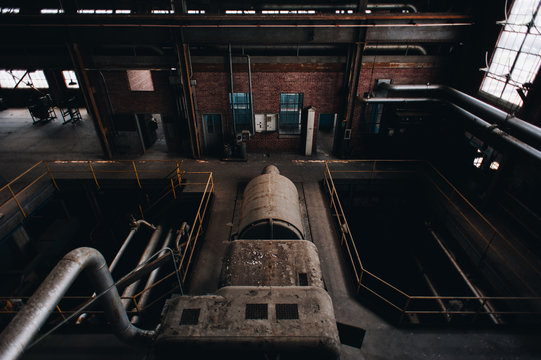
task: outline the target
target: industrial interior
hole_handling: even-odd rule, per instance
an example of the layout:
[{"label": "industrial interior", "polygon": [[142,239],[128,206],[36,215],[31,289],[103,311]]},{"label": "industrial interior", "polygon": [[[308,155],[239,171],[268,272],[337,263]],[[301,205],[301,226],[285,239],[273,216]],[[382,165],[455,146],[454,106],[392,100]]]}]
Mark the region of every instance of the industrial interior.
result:
[{"label": "industrial interior", "polygon": [[119,0],[16,1],[0,0],[0,241],[0,359],[223,359],[540,359],[541,353],[541,106],[541,0],[525,0],[299,1]]}]

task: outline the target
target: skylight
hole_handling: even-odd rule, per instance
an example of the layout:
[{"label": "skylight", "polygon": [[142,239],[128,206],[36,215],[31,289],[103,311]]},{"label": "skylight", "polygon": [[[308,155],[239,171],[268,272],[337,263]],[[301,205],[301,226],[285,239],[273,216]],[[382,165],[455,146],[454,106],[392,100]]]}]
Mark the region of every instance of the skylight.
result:
[{"label": "skylight", "polygon": [[538,72],[541,62],[541,21],[540,0],[515,0],[507,17],[502,23],[503,27],[489,66],[481,86],[481,91],[485,92],[515,106],[522,106],[523,101],[518,91],[526,95]]}]

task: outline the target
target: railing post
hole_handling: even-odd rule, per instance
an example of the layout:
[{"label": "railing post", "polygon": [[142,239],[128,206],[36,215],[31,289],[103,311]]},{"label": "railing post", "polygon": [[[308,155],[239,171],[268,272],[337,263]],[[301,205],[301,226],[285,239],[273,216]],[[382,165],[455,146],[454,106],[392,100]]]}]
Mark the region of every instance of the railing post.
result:
[{"label": "railing post", "polygon": [[91,163],[91,161],[88,161],[88,162],[90,168],[95,182],[98,190],[100,190],[100,186],[97,180],[93,167]]},{"label": "railing post", "polygon": [[174,185],[172,177],[170,180],[172,189],[172,191],[175,201],[176,199],[176,194]]},{"label": "railing post", "polygon": [[24,218],[28,217],[27,216],[18,200],[15,195],[9,184],[7,186],[13,198],[17,204],[20,210],[23,215]]},{"label": "railing post", "polygon": [[138,174],[135,163],[133,160],[132,163],[134,171],[137,181],[139,188],[142,189],[142,188]]},{"label": "railing post", "polygon": [[51,172],[47,162],[44,162],[45,165],[48,173],[54,185],[58,192],[59,191],[60,191],[58,186]]},{"label": "railing post", "polygon": [[410,296],[409,298],[408,296],[405,308],[402,311],[402,315],[401,315],[399,323],[402,324],[404,317],[405,316],[407,311],[408,311],[411,300]]},{"label": "railing post", "polygon": [[181,176],[180,170],[180,166],[177,160],[176,166],[177,164],[177,168],[176,170],[178,182],[179,186],[181,186],[182,177]]}]

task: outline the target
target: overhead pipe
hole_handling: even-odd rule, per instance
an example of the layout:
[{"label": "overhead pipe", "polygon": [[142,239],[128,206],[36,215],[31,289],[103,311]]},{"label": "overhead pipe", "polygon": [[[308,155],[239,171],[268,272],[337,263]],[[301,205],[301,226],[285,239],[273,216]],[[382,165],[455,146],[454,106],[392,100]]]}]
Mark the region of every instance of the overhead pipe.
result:
[{"label": "overhead pipe", "polygon": [[485,298],[484,294],[472,283],[464,272],[451,253],[445,246],[439,237],[432,228],[428,227],[428,231],[433,238],[438,244],[447,257],[473,294],[477,297],[482,307],[487,313],[492,321],[496,324],[502,324],[501,320],[497,314],[495,309],[491,302]]},{"label": "overhead pipe", "polygon": [[14,360],[21,356],[27,346],[45,322],[76,278],[84,270],[91,281],[96,293],[104,293],[100,301],[105,308],[105,313],[116,335],[122,340],[132,343],[149,343],[156,333],[152,330],[142,330],[130,323],[105,260],[100,252],[92,248],[83,247],[71,251],[60,260],[22,309],[7,326],[0,335],[0,357],[4,360]]},{"label": "overhead pipe", "polygon": [[425,56],[428,54],[427,49],[420,45],[393,44],[368,44],[365,46],[365,50],[382,51],[401,51],[406,52],[413,51]]},{"label": "overhead pipe", "polygon": [[427,103],[429,102],[444,103],[448,105],[457,113],[468,121],[484,131],[488,134],[496,136],[501,142],[516,150],[517,150],[530,156],[536,160],[541,162],[541,151],[535,148],[523,141],[512,136],[498,128],[495,124],[490,123],[455,104],[447,102],[443,100],[434,98],[377,98],[360,98],[360,101],[371,104],[378,103],[386,104],[387,103],[403,104],[412,103]]},{"label": "overhead pipe", "polygon": [[[150,258],[154,253],[160,239],[163,231],[163,226],[159,225],[154,232],[151,237],[137,265],[138,266],[142,264]],[[122,303],[125,310],[128,310],[132,302],[132,298],[136,293],[140,280],[137,280],[126,288],[122,294]]]},{"label": "overhead pipe", "polygon": [[[155,270],[151,272],[145,285],[144,289],[148,289],[141,295],[141,297],[138,302],[139,307],[144,308],[148,301],[151,293],[151,288],[154,284],[159,274],[159,269],[155,269]],[[160,253],[164,251],[165,249],[169,248],[169,244],[172,238],[173,233],[173,229],[170,229],[167,234],[165,239],[160,249]],[[138,323],[140,319],[140,315],[134,315],[131,319],[131,323],[134,324]]]},{"label": "overhead pipe", "polygon": [[[359,6],[358,2],[352,2],[354,3],[334,4],[322,4],[308,5],[304,3],[278,4],[265,4],[260,7],[263,10],[357,10]],[[414,5],[405,3],[399,4],[389,3],[391,4],[367,4],[366,9],[374,11],[381,10],[407,10],[412,13],[417,13],[418,11]]]},{"label": "overhead pipe", "polygon": [[524,136],[533,141],[533,146],[537,148],[541,148],[541,128],[509,114],[485,102],[451,87],[444,85],[394,85],[382,83],[378,87],[393,92],[399,91],[410,92],[421,92],[431,94],[436,98],[447,100],[460,106],[488,120],[492,120],[499,125],[513,133]]}]

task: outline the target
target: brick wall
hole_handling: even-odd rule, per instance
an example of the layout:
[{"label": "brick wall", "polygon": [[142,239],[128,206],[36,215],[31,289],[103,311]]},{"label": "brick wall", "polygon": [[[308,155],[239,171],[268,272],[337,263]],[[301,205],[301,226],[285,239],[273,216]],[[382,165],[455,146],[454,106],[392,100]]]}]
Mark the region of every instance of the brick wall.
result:
[{"label": "brick wall", "polygon": [[[252,84],[254,107],[254,113],[279,113],[280,97],[280,92],[300,92],[304,93],[303,108],[314,107],[318,113],[334,113],[339,111],[340,105],[340,94],[343,83],[344,72],[315,72],[301,71],[297,72],[252,72]],[[229,74],[225,72],[195,72],[194,77],[197,81],[196,91],[198,114],[211,113],[218,113],[222,115],[224,131],[224,136],[226,140],[231,136],[231,113],[228,101],[229,85]],[[305,143],[304,136],[281,135],[277,132],[256,133],[248,143],[247,150],[253,152],[301,152]],[[234,84],[235,92],[249,92],[248,74],[236,72],[234,76]]]},{"label": "brick wall", "polygon": [[174,93],[172,87],[169,83],[169,72],[163,71],[151,71],[154,87],[154,91],[131,91],[129,87],[127,76],[125,71],[104,71],[103,75],[107,84],[109,96],[114,113],[159,113],[166,116],[176,115]]}]

